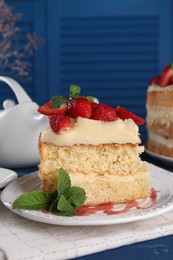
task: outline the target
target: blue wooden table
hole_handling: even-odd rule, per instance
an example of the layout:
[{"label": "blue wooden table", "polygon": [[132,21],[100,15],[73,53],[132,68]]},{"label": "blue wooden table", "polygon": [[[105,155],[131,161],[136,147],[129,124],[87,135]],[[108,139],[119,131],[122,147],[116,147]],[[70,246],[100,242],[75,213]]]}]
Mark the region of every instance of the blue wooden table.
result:
[{"label": "blue wooden table", "polygon": [[[125,246],[118,248],[101,252],[94,254],[81,257],[80,257],[76,259],[84,260],[86,259],[91,260],[95,260],[99,259],[100,260],[109,259],[124,260],[128,259],[139,260],[137,259],[144,260],[148,259],[157,260],[172,260],[173,258],[173,235],[169,236],[168,236],[143,242],[137,243],[131,245]],[[173,167],[170,167],[163,164],[144,154],[142,159],[143,159],[156,165],[172,172],[173,175]],[[31,167],[29,168],[15,169],[19,176],[22,176],[28,173],[30,173],[37,170],[37,167]]]}]

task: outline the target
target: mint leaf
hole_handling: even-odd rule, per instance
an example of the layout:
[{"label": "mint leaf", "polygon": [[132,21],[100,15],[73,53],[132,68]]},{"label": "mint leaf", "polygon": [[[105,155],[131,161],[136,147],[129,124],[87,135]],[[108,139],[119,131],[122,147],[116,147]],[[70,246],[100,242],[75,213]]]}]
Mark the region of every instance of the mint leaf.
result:
[{"label": "mint leaf", "polygon": [[57,191],[58,189],[58,193],[59,199],[61,195],[64,195],[66,197],[68,194],[68,192],[71,186],[71,181],[68,173],[62,168],[60,168],[59,173],[58,184]]},{"label": "mint leaf", "polygon": [[50,101],[51,105],[54,109],[56,109],[60,108],[62,104],[66,104],[68,100],[66,100],[68,99],[62,96],[55,96],[53,97],[52,97]]},{"label": "mint leaf", "polygon": [[67,212],[72,216],[73,215],[75,215],[75,211],[73,207],[69,202],[64,196],[65,195],[61,195],[61,198],[60,196],[58,203],[57,208],[60,212],[61,211],[68,213]]},{"label": "mint leaf", "polygon": [[57,214],[58,211],[57,206],[58,202],[58,198],[56,198],[51,204],[49,210],[52,214]]},{"label": "mint leaf", "polygon": [[75,98],[79,97],[79,94],[81,90],[80,86],[75,85],[71,85],[70,88],[70,96],[71,98]]},{"label": "mint leaf", "polygon": [[79,187],[71,187],[69,191],[69,196],[68,200],[70,204],[71,204],[76,208],[78,208],[83,205],[86,199],[85,192],[83,188]]},{"label": "mint leaf", "polygon": [[68,173],[62,168],[60,168],[58,181],[57,188],[54,192],[47,192],[47,193],[40,191],[33,191],[23,194],[16,199],[12,205],[13,209],[37,210],[48,210],[53,214],[61,216],[74,216],[75,214],[75,209],[81,206],[84,202],[86,198],[84,189],[83,189],[79,187],[71,187],[71,181]]},{"label": "mint leaf", "polygon": [[41,191],[30,191],[32,192],[28,192],[24,194],[23,194],[17,198],[14,202],[12,206],[13,209],[18,209],[35,210],[47,210],[49,209],[50,197],[45,193]]},{"label": "mint leaf", "polygon": [[58,199],[58,191],[56,190],[53,192],[49,192],[45,193],[49,199],[49,203],[51,204],[57,197]]},{"label": "mint leaf", "polygon": [[90,96],[86,96],[85,98],[91,102],[94,102],[94,97]]}]

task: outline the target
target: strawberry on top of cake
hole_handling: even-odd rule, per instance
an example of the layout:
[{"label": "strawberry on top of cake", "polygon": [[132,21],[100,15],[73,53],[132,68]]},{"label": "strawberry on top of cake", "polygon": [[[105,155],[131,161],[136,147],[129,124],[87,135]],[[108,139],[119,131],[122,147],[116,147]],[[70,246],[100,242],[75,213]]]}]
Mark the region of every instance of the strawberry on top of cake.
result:
[{"label": "strawberry on top of cake", "polygon": [[147,163],[141,160],[140,155],[143,151],[143,146],[138,146],[141,142],[139,135],[139,130],[138,125],[143,124],[144,120],[120,106],[114,108],[105,104],[97,103],[94,98],[90,96],[84,97],[80,95],[80,87],[72,85],[70,88],[70,97],[55,96],[47,103],[38,109],[39,112],[48,116],[49,118],[50,127],[42,132],[39,139],[39,151],[40,155],[39,174],[42,181],[42,191],[54,191],[58,178],[58,172],[61,167],[65,169],[69,174],[72,185],[82,187],[86,193],[85,205],[96,205],[102,203],[121,203],[140,198],[145,198],[149,195],[150,191],[149,168]]}]

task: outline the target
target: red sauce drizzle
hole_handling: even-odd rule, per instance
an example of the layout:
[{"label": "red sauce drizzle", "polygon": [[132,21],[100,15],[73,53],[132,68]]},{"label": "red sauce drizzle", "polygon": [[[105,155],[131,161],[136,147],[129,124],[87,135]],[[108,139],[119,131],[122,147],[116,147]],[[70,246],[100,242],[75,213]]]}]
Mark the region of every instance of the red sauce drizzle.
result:
[{"label": "red sauce drizzle", "polygon": [[[156,203],[157,199],[157,192],[160,192],[158,191],[157,191],[152,188],[151,191],[149,198],[150,198],[151,202],[148,206],[144,207],[140,206],[140,202],[136,200],[131,201],[127,202],[122,210],[113,210],[113,208],[115,204],[111,203],[106,203],[100,204],[96,206],[86,206],[86,205],[79,207],[81,208],[76,209],[76,215],[79,216],[88,216],[92,214],[94,214],[99,211],[102,211],[108,215],[112,215],[124,213],[128,212],[129,210],[133,208],[140,209],[147,209],[151,207]],[[43,210],[42,212],[46,214],[47,214],[51,213],[47,210]]]},{"label": "red sauce drizzle", "polygon": [[128,211],[133,208],[140,209],[145,209],[149,208],[155,204],[157,199],[157,191],[152,188],[151,191],[150,197],[149,197],[151,200],[151,204],[146,207],[141,207],[139,202],[136,200],[127,202],[122,210],[114,210],[112,209],[114,205],[115,204],[109,203],[99,204],[99,205],[91,207],[92,206],[83,206],[77,209],[76,211],[76,215],[79,216],[87,216],[91,214],[94,214],[99,211],[102,211],[108,215],[113,215],[123,213],[129,212]]},{"label": "red sauce drizzle", "polygon": [[47,210],[42,210],[42,213],[49,214],[51,213]]}]

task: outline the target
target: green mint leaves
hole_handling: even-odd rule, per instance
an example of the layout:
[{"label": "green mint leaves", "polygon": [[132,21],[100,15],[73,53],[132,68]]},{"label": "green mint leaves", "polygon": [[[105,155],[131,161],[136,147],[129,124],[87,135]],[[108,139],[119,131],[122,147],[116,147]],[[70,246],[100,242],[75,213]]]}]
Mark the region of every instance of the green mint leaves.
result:
[{"label": "green mint leaves", "polygon": [[59,196],[64,195],[66,198],[68,195],[68,193],[70,189],[71,185],[71,181],[69,176],[62,167],[61,169],[60,167],[59,174],[59,179],[57,188],[58,192],[58,197],[61,197]]},{"label": "green mint leaves", "polygon": [[62,104],[66,104],[68,100],[66,99],[68,98],[61,96],[56,96],[58,95],[54,96],[53,96],[50,101],[51,105],[54,109],[56,109],[60,108]]},{"label": "green mint leaves", "polygon": [[75,98],[79,97],[80,92],[81,90],[80,86],[75,85],[71,85],[70,88],[70,98]]},{"label": "green mint leaves", "polygon": [[50,199],[48,194],[44,193],[41,191],[32,191],[21,195],[14,201],[13,206],[14,209],[17,208],[32,210],[48,210],[49,206]]},{"label": "green mint leaves", "polygon": [[[78,98],[81,90],[80,86],[75,85],[71,85],[70,88],[70,98]],[[84,97],[90,101],[90,102],[94,102],[94,97],[90,96],[88,96]]]},{"label": "green mint leaves", "polygon": [[94,102],[94,97],[90,96],[86,96],[86,100],[87,98],[90,102]]},{"label": "green mint leaves", "polygon": [[85,193],[84,189],[79,187],[71,186],[71,182],[70,178],[68,174],[64,169],[60,168],[58,182],[56,191],[49,193],[45,193],[41,191],[33,191],[23,194],[16,199],[12,205],[13,209],[37,210],[48,210],[53,214],[61,216],[74,216],[75,214],[75,209],[76,209],[83,205],[86,199]]},{"label": "green mint leaves", "polygon": [[[54,109],[56,109],[60,108],[62,104],[66,104],[68,103],[68,99],[66,98],[67,97],[61,96],[56,95],[52,97],[50,101],[51,105]],[[76,98],[80,97],[80,94],[81,90],[80,86],[75,85],[71,85],[70,88],[70,98]],[[84,97],[90,101],[90,102],[94,102],[94,97],[90,96],[88,96]]]}]

